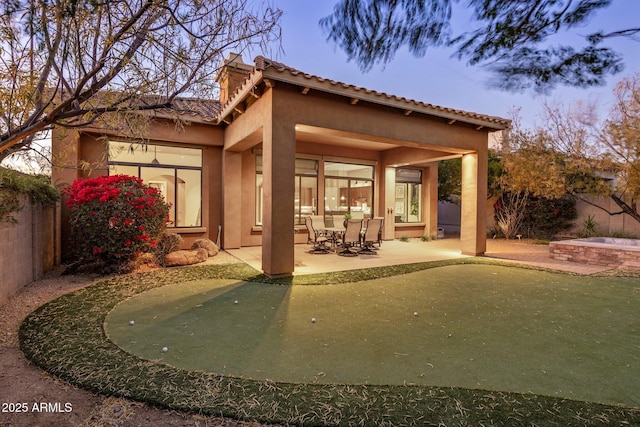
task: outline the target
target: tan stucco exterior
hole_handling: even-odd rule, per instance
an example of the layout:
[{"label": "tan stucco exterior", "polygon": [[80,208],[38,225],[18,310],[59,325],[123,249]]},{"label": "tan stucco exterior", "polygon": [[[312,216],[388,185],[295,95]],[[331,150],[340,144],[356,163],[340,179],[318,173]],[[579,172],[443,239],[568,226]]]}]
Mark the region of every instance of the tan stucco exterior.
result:
[{"label": "tan stucco exterior", "polygon": [[[223,130],[209,125],[192,124],[181,130],[168,120],[161,119],[155,121],[149,134],[149,142],[202,148],[203,154],[202,182],[208,187],[202,194],[202,227],[185,229],[176,229],[185,240],[184,246],[191,245],[196,239],[205,237],[216,239],[218,226],[222,223],[222,178]],[[84,129],[80,131],[61,132],[54,129],[52,140],[52,153],[56,163],[52,173],[52,182],[59,187],[72,183],[75,179],[108,175],[108,167],[106,161],[106,146],[101,129]],[[63,205],[62,210],[61,233],[62,253],[63,257],[71,255],[69,245],[70,237],[69,210]],[[115,140],[126,140],[127,135],[111,133],[108,138]]]},{"label": "tan stucco exterior", "polygon": [[[200,230],[178,230],[183,236],[217,238],[218,226],[222,226],[221,244],[225,248],[261,245],[263,271],[271,276],[290,275],[294,270],[293,244],[306,242],[306,232],[294,224],[295,162],[297,156],[315,159],[322,165],[324,161],[364,163],[375,167],[374,194],[371,216],[385,218],[383,237],[389,239],[404,236],[437,235],[437,165],[440,160],[456,157],[463,158],[462,194],[461,251],[466,254],[483,254],[486,246],[486,203],[488,134],[509,126],[505,119],[447,109],[358,88],[308,75],[258,57],[254,68],[241,64],[224,69],[219,76],[224,95],[217,121],[195,123],[180,130],[164,119],[157,120],[150,129],[149,140],[159,143],[203,148],[202,226]],[[395,224],[393,202],[395,183],[394,170],[400,166],[422,169],[422,223]],[[54,153],[65,153],[65,163],[71,166],[100,158],[105,149],[95,137],[100,133],[86,130],[54,141]],[[256,154],[262,155],[263,202],[262,225],[256,226]],[[69,183],[84,173],[74,169],[54,170],[54,182]],[[318,172],[318,199],[323,201],[324,191],[323,169],[320,165]],[[107,173],[106,164],[92,173]],[[323,215],[324,204],[318,203],[318,214]]]}]

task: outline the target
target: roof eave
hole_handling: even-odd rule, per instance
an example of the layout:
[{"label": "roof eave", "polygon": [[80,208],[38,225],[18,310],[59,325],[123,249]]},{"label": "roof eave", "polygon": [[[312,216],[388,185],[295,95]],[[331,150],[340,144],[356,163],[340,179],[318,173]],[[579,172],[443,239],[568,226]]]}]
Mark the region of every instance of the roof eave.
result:
[{"label": "roof eave", "polygon": [[342,96],[394,108],[403,111],[403,114],[408,115],[414,112],[442,118],[452,123],[460,122],[472,125],[478,129],[485,129],[498,131],[510,128],[510,120],[495,117],[495,121],[470,117],[466,115],[448,111],[444,111],[416,101],[385,94],[329,80],[315,78],[298,74],[296,75],[270,67],[262,73],[267,78],[295,85],[313,90],[317,90]]},{"label": "roof eave", "polygon": [[154,111],[154,117],[157,118],[170,120],[179,119],[180,121],[198,124],[203,124],[207,125],[218,124],[218,119],[205,119],[200,115],[196,113],[186,113],[172,112]]},{"label": "roof eave", "polygon": [[232,115],[236,108],[249,96],[255,91],[255,88],[261,84],[263,80],[263,72],[260,70],[254,70],[247,78],[239,88],[235,91],[233,95],[226,104],[221,106],[220,112],[218,113],[216,123],[219,124],[225,122],[226,118]]},{"label": "roof eave", "polygon": [[239,104],[245,100],[265,79],[295,85],[305,89],[305,93],[311,90],[315,90],[333,94],[357,100],[385,106],[400,110],[406,115],[417,113],[444,119],[450,124],[459,122],[471,125],[478,130],[491,131],[497,131],[509,129],[511,121],[506,119],[478,114],[479,117],[471,117],[467,114],[476,114],[467,112],[444,111],[431,105],[408,99],[386,94],[300,73],[293,73],[286,69],[282,70],[269,66],[265,70],[255,69],[236,92],[227,104],[223,106],[218,116],[218,124],[225,121],[227,117],[231,116]]}]

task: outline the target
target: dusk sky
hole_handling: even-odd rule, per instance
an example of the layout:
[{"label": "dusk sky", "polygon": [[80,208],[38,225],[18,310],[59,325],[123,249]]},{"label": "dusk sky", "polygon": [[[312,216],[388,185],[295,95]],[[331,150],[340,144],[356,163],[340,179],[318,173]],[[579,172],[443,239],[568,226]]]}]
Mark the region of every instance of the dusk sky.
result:
[{"label": "dusk sky", "polygon": [[[405,50],[398,53],[393,61],[385,67],[377,66],[367,73],[361,72],[354,62],[348,62],[345,53],[331,42],[326,41],[326,36],[319,24],[319,20],[332,12],[335,1],[271,0],[273,4],[284,12],[282,20],[282,52],[264,52],[266,56],[307,73],[349,84],[441,106],[509,118],[509,112],[519,106],[524,123],[529,125],[539,121],[542,101],[546,98],[530,90],[523,93],[510,93],[487,88],[487,82],[491,75],[480,66],[472,67],[452,57],[453,50],[429,49],[425,57],[416,58]],[[622,73],[609,78],[607,86],[588,89],[575,89],[559,87],[546,97],[550,100],[559,99],[563,101],[597,99],[601,118],[605,116],[612,104],[612,89],[622,78],[640,72],[640,38],[636,41],[620,38],[610,44],[624,56],[625,68]],[[586,35],[596,30],[609,31],[637,27],[640,22],[640,0],[614,0],[611,6],[598,13],[589,25],[564,36],[564,40],[575,40],[574,47],[582,46],[583,41],[574,34]],[[462,14],[457,14],[458,24],[470,29],[470,23],[458,18],[466,12],[463,7]],[[255,54],[245,54],[244,61],[251,64]]]}]

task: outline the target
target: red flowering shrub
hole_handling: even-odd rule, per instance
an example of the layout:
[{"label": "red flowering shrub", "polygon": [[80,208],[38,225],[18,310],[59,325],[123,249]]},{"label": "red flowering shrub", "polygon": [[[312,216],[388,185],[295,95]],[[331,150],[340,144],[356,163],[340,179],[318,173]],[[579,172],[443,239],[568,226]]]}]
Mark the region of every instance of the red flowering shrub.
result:
[{"label": "red flowering shrub", "polygon": [[66,203],[71,210],[71,231],[79,257],[89,261],[102,260],[108,265],[125,263],[133,258],[136,253],[153,251],[166,226],[170,207],[163,199],[158,190],[145,184],[139,178],[123,175],[116,175],[77,180],[64,192],[68,199]]}]

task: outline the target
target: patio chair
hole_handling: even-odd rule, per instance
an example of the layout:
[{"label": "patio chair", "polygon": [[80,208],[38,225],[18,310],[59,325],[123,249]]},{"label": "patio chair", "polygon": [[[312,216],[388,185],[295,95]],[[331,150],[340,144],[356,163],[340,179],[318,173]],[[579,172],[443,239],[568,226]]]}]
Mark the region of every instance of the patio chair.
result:
[{"label": "patio chair", "polygon": [[362,220],[358,220],[350,219],[347,223],[345,231],[342,237],[342,251],[339,252],[338,255],[345,256],[357,256],[358,252],[352,248],[354,248],[360,244],[361,238]]},{"label": "patio chair", "polygon": [[[326,215],[324,218],[325,225],[329,228],[332,228],[337,227],[334,222],[334,216],[332,215]],[[338,224],[341,225],[341,224],[342,223]]]},{"label": "patio chair", "polygon": [[373,219],[379,219],[380,221],[380,227],[377,240],[376,242],[378,246],[378,250],[381,246],[382,240],[382,234],[384,223],[384,217],[376,217]]},{"label": "patio chair", "polygon": [[327,227],[325,224],[325,219],[323,215],[311,215],[310,217],[312,221],[313,226],[316,231],[323,234]]},{"label": "patio chair", "polygon": [[332,218],[329,215],[329,221],[326,216],[320,215],[313,215],[309,217],[311,218],[313,227],[317,235],[320,236],[326,237],[328,241],[332,247],[337,243],[341,234],[334,229]]},{"label": "patio chair", "polygon": [[343,227],[345,222],[346,222],[344,215],[332,215],[332,216],[334,227]]},{"label": "patio chair", "polygon": [[365,232],[362,241],[362,248],[357,252],[361,254],[376,255],[377,253],[375,250],[374,243],[378,242],[382,225],[382,221],[377,218],[372,219],[368,219]]},{"label": "patio chair", "polygon": [[327,246],[328,238],[315,230],[313,224],[311,217],[305,217],[305,224],[307,228],[308,234],[308,239],[307,244],[311,243],[315,246],[308,253],[321,254],[325,254],[330,252],[330,248]]}]

